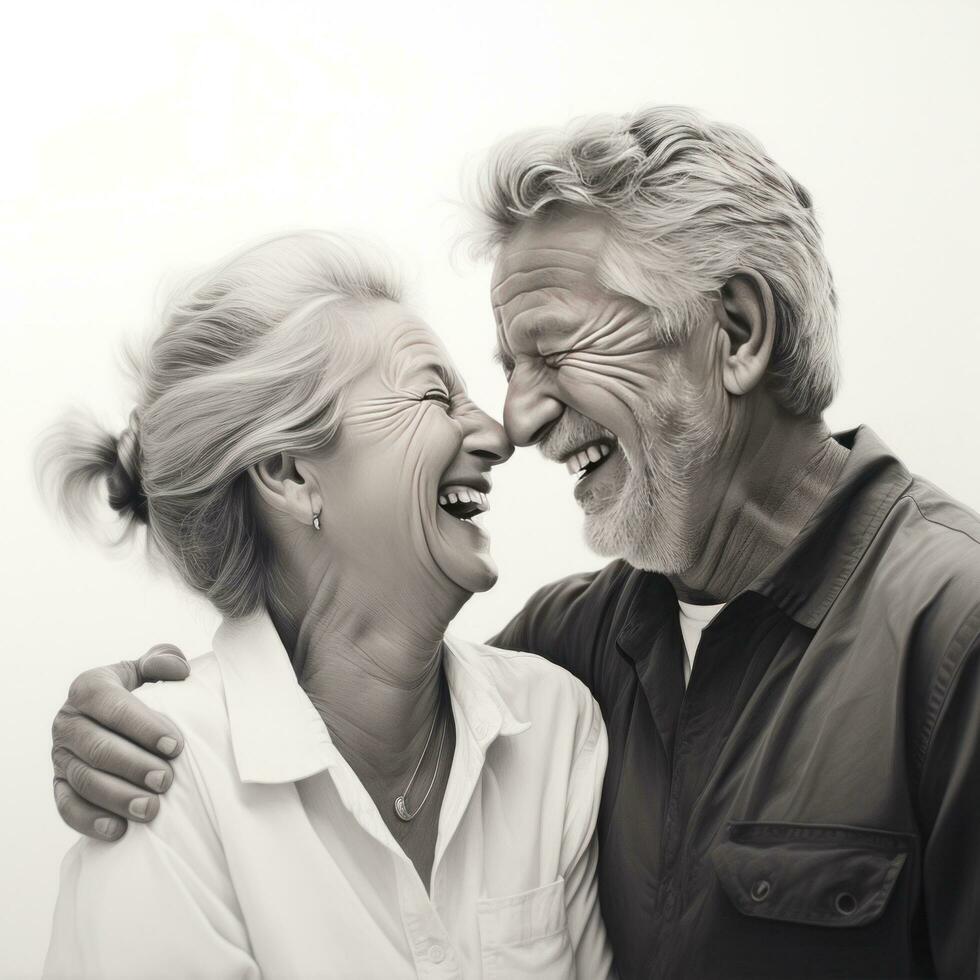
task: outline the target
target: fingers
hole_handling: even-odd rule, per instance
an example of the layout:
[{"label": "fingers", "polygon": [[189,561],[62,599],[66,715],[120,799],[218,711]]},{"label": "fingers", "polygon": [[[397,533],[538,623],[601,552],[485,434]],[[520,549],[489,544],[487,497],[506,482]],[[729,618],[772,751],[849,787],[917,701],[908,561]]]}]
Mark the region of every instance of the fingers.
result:
[{"label": "fingers", "polygon": [[145,653],[138,662],[137,668],[143,682],[156,681],[178,681],[186,679],[189,675],[190,668],[184,655],[177,647],[171,644],[158,644]]},{"label": "fingers", "polygon": [[[92,768],[117,776],[131,785],[133,795],[144,795],[147,788],[156,793],[167,792],[174,779],[173,769],[168,763],[132,742],[117,735],[83,715],[75,714],[63,718],[54,738],[54,749],[64,749]],[[54,764],[58,773],[57,758]]]},{"label": "fingers", "polygon": [[94,769],[65,749],[56,749],[53,754],[56,769],[75,793],[93,807],[127,819],[148,822],[157,815],[159,808],[159,796],[140,790],[116,776]]},{"label": "fingers", "polygon": [[173,757],[179,754],[183,747],[182,737],[177,727],[164,716],[146,706],[130,692],[139,684],[139,668],[135,662],[124,662],[110,667],[95,668],[79,675],[71,685],[68,703],[55,720],[56,731],[65,711],[80,713],[158,756]]},{"label": "fingers", "polygon": [[128,821],[120,819],[112,814],[89,803],[79,796],[64,779],[54,779],[54,793],[57,809],[64,822],[77,832],[86,836],[109,841],[117,840],[125,833]]}]

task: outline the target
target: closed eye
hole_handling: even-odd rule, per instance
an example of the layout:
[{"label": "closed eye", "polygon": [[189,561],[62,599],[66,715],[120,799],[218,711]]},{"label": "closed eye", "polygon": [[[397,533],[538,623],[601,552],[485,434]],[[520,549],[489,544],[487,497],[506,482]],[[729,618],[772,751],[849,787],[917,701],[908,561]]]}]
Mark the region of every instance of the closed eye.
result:
[{"label": "closed eye", "polygon": [[569,350],[564,350],[542,355],[542,359],[546,366],[550,368],[555,368],[559,367],[564,358],[572,352]]},{"label": "closed eye", "polygon": [[432,389],[423,394],[420,401],[436,401],[448,408],[451,406],[451,397],[445,392],[438,389]]}]

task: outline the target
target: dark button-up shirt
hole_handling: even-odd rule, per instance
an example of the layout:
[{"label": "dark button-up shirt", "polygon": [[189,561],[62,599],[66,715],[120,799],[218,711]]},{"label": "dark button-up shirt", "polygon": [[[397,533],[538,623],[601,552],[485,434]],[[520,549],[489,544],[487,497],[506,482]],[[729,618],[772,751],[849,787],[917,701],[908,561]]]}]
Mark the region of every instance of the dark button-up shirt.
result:
[{"label": "dark button-up shirt", "polygon": [[754,584],[732,600],[704,631],[686,691],[676,595],[668,579],[616,561],[600,571],[566,578],[539,591],[493,643],[539,653],[569,668],[591,688],[606,718],[610,751],[599,824],[601,903],[619,969],[625,978],[976,976],[980,941],[980,517],[910,473],[866,428],[836,437],[852,451],[838,483],[790,547]]}]

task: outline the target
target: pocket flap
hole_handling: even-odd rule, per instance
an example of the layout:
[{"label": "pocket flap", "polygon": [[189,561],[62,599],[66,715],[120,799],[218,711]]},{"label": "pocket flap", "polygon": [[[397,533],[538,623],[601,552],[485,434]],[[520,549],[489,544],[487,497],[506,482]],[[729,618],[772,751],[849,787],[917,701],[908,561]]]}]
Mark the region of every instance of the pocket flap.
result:
[{"label": "pocket flap", "polygon": [[729,824],[728,839],[714,848],[711,857],[724,890],[737,909],[745,915],[797,923],[851,928],[872,922],[882,914],[914,839],[911,835],[843,826],[739,822]]},{"label": "pocket flap", "polygon": [[506,897],[480,900],[477,906],[482,942],[485,950],[510,945],[521,945],[558,934],[565,929],[564,877],[559,877],[556,881],[526,892]]}]

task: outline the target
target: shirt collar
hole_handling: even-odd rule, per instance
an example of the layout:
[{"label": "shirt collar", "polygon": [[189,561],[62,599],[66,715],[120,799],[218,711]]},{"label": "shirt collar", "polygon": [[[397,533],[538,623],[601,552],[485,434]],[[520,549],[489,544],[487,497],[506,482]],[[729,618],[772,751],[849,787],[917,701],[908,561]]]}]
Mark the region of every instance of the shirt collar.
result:
[{"label": "shirt collar", "polygon": [[[347,768],[318,712],[298,682],[286,651],[268,614],[263,612],[244,618],[224,621],[213,638],[213,651],[221,673],[233,750],[240,779],[246,783],[293,783],[335,766]],[[510,709],[477,650],[466,642],[445,638],[447,679],[457,720],[457,740],[471,740],[478,755],[482,756],[487,746],[499,736],[510,736],[527,730],[529,723],[518,720]]]},{"label": "shirt collar", "polygon": [[910,473],[869,427],[862,426],[833,436],[850,451],[843,471],[832,489],[789,547],[747,590],[769,598],[788,615],[805,627],[816,629],[840,593],[898,499],[913,482]]}]

